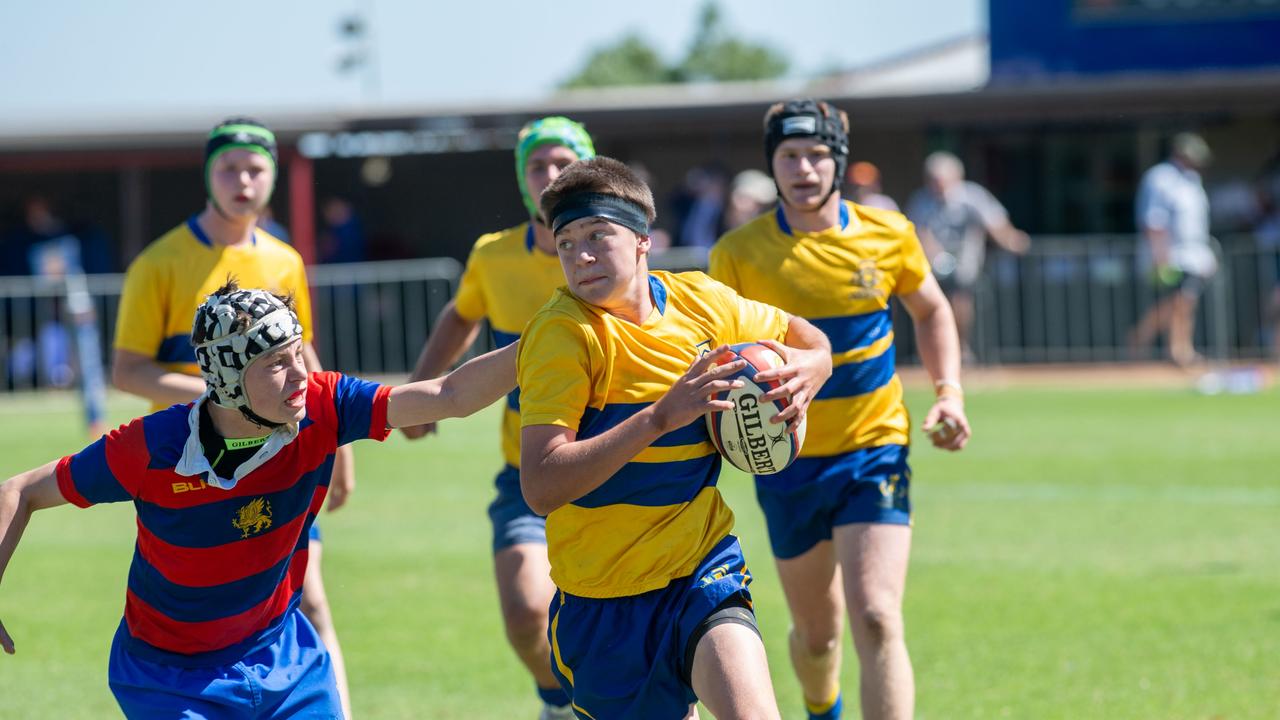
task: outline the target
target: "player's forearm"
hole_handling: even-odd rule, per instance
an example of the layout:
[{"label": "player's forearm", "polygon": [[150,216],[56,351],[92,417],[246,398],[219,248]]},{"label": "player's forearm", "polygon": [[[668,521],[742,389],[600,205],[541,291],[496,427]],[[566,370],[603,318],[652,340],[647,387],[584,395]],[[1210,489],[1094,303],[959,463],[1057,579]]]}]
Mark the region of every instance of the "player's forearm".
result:
[{"label": "player's forearm", "polygon": [[1147,227],[1144,232],[1144,236],[1149,246],[1151,253],[1153,262],[1158,266],[1162,266],[1168,264],[1169,244],[1169,233],[1164,228],[1156,227]]},{"label": "player's forearm", "polygon": [[66,502],[56,486],[56,461],[18,475],[0,485],[0,577],[1,579],[29,521],[31,514],[36,510],[57,506]]},{"label": "player's forearm", "polygon": [[563,443],[548,450],[538,443],[525,443],[522,435],[521,464],[521,488],[527,504],[537,513],[544,516],[598,488],[664,433],[652,405],[596,437]]},{"label": "player's forearm", "polygon": [[117,351],[112,371],[112,384],[120,390],[145,398],[158,405],[165,405],[191,402],[205,391],[205,384],[201,378],[170,371],[151,361],[132,359],[123,361]]},{"label": "player's forearm", "polygon": [[427,424],[451,417],[465,417],[493,403],[516,387],[516,362],[518,342],[508,346],[473,359],[443,377],[411,383],[393,388],[388,405],[388,423],[393,427]]},{"label": "player's forearm", "polygon": [[953,313],[949,304],[944,301],[931,306],[928,311],[917,316],[913,314],[918,349],[922,363],[933,382],[945,381],[956,383],[960,381],[961,361],[960,343]]},{"label": "player's forearm", "polygon": [[456,312],[454,302],[450,301],[441,312],[409,378],[410,382],[438,377],[454,364],[472,344],[479,332],[480,324],[464,318]]},{"label": "player's forearm", "polygon": [[790,347],[808,350],[820,350],[830,356],[831,350],[830,341],[824,333],[810,322],[798,316],[792,316],[789,322],[786,335],[784,339],[784,344]]}]

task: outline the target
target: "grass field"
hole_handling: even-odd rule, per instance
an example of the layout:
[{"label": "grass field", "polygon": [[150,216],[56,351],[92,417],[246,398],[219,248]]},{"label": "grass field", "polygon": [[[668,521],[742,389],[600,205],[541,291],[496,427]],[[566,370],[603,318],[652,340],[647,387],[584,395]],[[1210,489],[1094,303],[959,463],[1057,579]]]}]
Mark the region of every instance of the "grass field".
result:
[{"label": "grass field", "polygon": [[[1094,390],[1073,388],[972,391],[968,409],[978,434],[968,450],[954,457],[921,446],[914,456],[915,541],[906,602],[908,640],[917,675],[919,718],[937,720],[957,718],[1277,718],[1280,706],[1280,394],[1202,397],[1185,390]],[[326,576],[359,718],[534,718],[533,685],[504,643],[493,588],[485,511],[495,459],[496,412],[445,425],[440,436],[413,445],[396,436],[385,445],[358,444],[359,488],[349,508],[324,518]],[[105,681],[108,647],[120,614],[134,531],[131,506],[115,505],[84,511],[69,507],[37,513],[0,588],[0,616],[18,644],[17,656],[0,656],[0,718],[104,718],[118,715]],[[785,639],[788,622],[753,493],[744,477],[734,472],[721,479],[756,578],[753,588],[784,718],[803,718],[798,689],[787,665]],[[82,441],[73,397],[51,395],[0,399],[0,478],[77,449]],[[856,718],[856,661],[846,639],[845,694]],[[142,410],[141,404],[116,396],[112,416],[121,421]],[[911,394],[910,404],[919,417],[927,399]]]}]

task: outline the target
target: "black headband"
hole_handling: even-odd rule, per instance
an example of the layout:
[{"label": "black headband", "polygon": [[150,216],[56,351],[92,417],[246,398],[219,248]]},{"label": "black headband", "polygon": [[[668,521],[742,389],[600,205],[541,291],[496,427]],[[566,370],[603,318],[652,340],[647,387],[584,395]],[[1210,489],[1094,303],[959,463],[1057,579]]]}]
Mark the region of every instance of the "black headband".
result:
[{"label": "black headband", "polygon": [[569,223],[583,218],[598,217],[628,228],[640,235],[650,235],[647,212],[638,204],[617,196],[590,192],[580,192],[562,198],[552,209],[550,221],[553,232],[557,232]]}]

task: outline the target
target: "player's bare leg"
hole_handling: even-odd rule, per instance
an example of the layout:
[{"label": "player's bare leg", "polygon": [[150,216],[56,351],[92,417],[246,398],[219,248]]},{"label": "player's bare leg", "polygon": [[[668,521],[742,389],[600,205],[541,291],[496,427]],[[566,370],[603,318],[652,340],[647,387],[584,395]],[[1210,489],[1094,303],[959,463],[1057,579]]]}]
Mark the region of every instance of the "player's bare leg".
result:
[{"label": "player's bare leg", "polygon": [[308,546],[308,561],[300,604],[300,608],[314,627],[329,653],[345,717],[349,720],[352,716],[349,691],[343,655],[334,626],[321,571],[322,543],[312,540]]},{"label": "player's bare leg", "polygon": [[1159,300],[1147,310],[1136,326],[1131,330],[1128,340],[1129,351],[1132,359],[1142,359],[1147,348],[1153,343],[1160,333],[1169,327],[1173,311],[1173,296],[1167,296]]},{"label": "player's bare leg", "polygon": [[829,708],[838,698],[841,663],[841,644],[845,607],[840,568],[836,562],[834,543],[824,540],[796,558],[778,559],[776,563],[792,619],[788,640],[791,662],[802,689],[803,698],[810,710]]},{"label": "player's bare leg", "polygon": [[691,679],[694,691],[713,716],[719,720],[780,720],[763,644],[759,637],[751,628],[735,623],[724,623],[713,627],[699,640],[695,651]]},{"label": "player's bare leg", "polygon": [[549,575],[550,569],[546,546],[539,543],[520,543],[499,550],[494,556],[495,572],[502,615],[508,640],[518,657],[532,675],[538,687],[546,689],[559,688],[559,683],[550,668],[550,649],[547,637],[548,611],[555,589]]},{"label": "player's bare leg", "polygon": [[1177,365],[1184,368],[1195,364],[1200,359],[1194,348],[1193,337],[1197,300],[1195,296],[1179,292],[1174,294],[1170,300],[1170,310],[1168,339],[1170,359]]},{"label": "player's bare leg", "polygon": [[911,542],[911,527],[903,525],[877,524],[852,524],[835,527],[835,542],[839,560],[843,568],[845,592],[854,644],[860,660],[860,697],[863,720],[905,720],[914,716],[914,676],[905,641],[902,606]]}]

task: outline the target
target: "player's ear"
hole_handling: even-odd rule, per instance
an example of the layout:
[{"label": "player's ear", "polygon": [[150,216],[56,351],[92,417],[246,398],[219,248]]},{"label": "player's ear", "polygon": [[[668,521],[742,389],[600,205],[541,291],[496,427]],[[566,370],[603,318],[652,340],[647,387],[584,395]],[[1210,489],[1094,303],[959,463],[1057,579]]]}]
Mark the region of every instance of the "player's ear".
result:
[{"label": "player's ear", "polygon": [[637,234],[637,247],[639,255],[647,255],[650,251],[652,242],[650,235],[643,235]]}]

